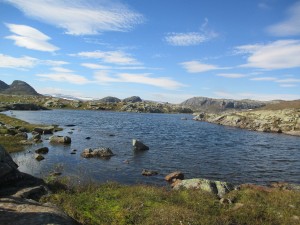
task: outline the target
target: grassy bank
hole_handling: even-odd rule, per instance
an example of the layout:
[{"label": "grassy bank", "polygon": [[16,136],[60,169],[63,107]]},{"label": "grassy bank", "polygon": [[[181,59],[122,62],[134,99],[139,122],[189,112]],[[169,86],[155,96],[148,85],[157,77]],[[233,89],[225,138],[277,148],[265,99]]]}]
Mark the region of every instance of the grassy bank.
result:
[{"label": "grassy bank", "polygon": [[52,183],[52,188],[56,187],[53,194],[44,199],[44,201],[49,201],[56,204],[60,207],[72,217],[83,224],[141,224],[145,225],[149,224],[218,224],[222,225],[231,224],[253,224],[257,225],[266,224],[300,224],[300,192],[276,189],[245,187],[238,191],[234,191],[225,196],[234,202],[222,204],[217,197],[209,193],[198,190],[189,190],[173,191],[165,188],[139,185],[127,186],[114,183],[110,183],[99,185],[87,185],[70,189],[60,188],[64,185],[57,185]]}]

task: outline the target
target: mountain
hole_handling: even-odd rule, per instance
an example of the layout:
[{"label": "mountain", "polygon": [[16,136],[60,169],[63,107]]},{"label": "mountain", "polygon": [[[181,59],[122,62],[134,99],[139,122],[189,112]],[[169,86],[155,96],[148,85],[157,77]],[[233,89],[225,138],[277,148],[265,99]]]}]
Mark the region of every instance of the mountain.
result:
[{"label": "mountain", "polygon": [[3,94],[20,95],[39,95],[34,88],[30,86],[30,85],[23,81],[17,80],[15,80],[11,85],[7,85],[5,82],[1,81],[0,82],[0,93]]},{"label": "mountain", "polygon": [[229,110],[233,110],[252,109],[259,108],[267,105],[269,103],[267,102],[266,102],[245,99],[245,100],[222,99],[217,99],[202,97],[194,97],[185,101],[180,104],[181,106],[188,107],[194,110],[212,112],[219,112]]}]

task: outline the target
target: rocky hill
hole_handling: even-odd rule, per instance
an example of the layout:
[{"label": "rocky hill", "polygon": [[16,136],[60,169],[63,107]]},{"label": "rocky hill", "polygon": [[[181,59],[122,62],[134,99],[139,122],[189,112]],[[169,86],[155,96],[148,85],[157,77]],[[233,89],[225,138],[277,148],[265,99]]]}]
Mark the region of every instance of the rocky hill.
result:
[{"label": "rocky hill", "polygon": [[219,112],[231,110],[255,109],[258,108],[265,106],[272,102],[266,102],[250,100],[247,99],[245,100],[221,99],[217,99],[202,97],[194,97],[185,101],[180,104],[181,106],[188,107],[196,111],[215,112]]},{"label": "rocky hill", "polygon": [[17,80],[16,80],[10,85],[9,85],[2,81],[0,81],[0,94],[18,95],[35,95],[35,96],[39,95],[34,88],[30,86],[30,85],[23,81]]}]

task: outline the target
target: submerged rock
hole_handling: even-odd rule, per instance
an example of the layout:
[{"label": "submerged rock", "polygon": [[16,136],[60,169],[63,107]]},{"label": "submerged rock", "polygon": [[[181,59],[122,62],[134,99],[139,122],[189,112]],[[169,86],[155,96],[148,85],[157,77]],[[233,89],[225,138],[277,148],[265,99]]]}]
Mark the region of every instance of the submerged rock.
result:
[{"label": "submerged rock", "polygon": [[159,173],[157,171],[144,169],[142,171],[142,175],[145,176],[151,176],[156,175]]},{"label": "submerged rock", "polygon": [[115,155],[111,150],[110,148],[96,148],[94,149],[88,148],[84,150],[81,154],[82,157],[87,158],[96,157],[105,158],[109,158]]},{"label": "submerged rock", "polygon": [[67,136],[59,136],[55,135],[51,137],[50,138],[50,143],[57,144],[70,144],[71,142],[71,138]]},{"label": "submerged rock", "polygon": [[40,148],[36,150],[35,149],[35,153],[40,154],[47,154],[49,152],[49,148],[47,147],[44,147]]},{"label": "submerged rock", "polygon": [[134,140],[133,138],[132,143],[134,150],[140,151],[149,150],[149,147],[144,144],[140,141],[135,139]]},{"label": "submerged rock", "polygon": [[43,157],[45,156],[43,156],[40,154],[36,154],[35,157],[36,160],[39,161],[46,159]]},{"label": "submerged rock", "polygon": [[46,127],[37,127],[32,130],[40,134],[53,134],[53,133],[55,129],[55,127],[53,126],[50,126]]}]

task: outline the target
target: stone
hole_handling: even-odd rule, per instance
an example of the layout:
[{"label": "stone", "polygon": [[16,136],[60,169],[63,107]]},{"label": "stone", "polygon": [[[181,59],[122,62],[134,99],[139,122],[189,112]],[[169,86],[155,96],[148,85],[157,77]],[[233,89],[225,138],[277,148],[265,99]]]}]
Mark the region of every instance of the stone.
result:
[{"label": "stone", "polygon": [[51,136],[50,139],[50,143],[55,144],[70,144],[71,142],[71,138],[67,136],[61,136],[53,135],[55,136]]},{"label": "stone", "polygon": [[132,143],[134,150],[139,151],[149,150],[149,147],[144,144],[140,141],[135,139],[134,140],[133,138]]},{"label": "stone", "polygon": [[144,169],[142,171],[142,175],[145,176],[151,176],[156,175],[159,173],[157,171]]},{"label": "stone", "polygon": [[35,149],[35,153],[42,154],[47,154],[49,152],[49,148],[47,147],[44,147],[40,148],[36,150]]},{"label": "stone", "polygon": [[111,150],[110,148],[96,148],[94,149],[88,148],[84,150],[81,154],[82,157],[87,158],[96,157],[105,158],[109,158],[113,156],[114,156],[114,154]]},{"label": "stone", "polygon": [[45,156],[43,156],[40,154],[36,154],[35,157],[36,160],[39,161],[46,159],[43,157]]},{"label": "stone", "polygon": [[207,179],[196,178],[192,179],[182,180],[179,184],[174,186],[173,188],[174,190],[187,189],[199,189],[217,195],[221,198],[227,193],[228,193],[236,188],[235,187],[233,184],[227,182],[215,181],[209,180]]},{"label": "stone", "polygon": [[26,132],[20,132],[22,133],[18,133],[14,136],[18,138],[27,139],[28,137],[28,136]]},{"label": "stone", "polygon": [[177,180],[184,180],[184,175],[183,173],[179,171],[174,171],[176,172],[173,172],[169,174],[166,176],[165,175],[165,180],[170,183],[172,183],[176,181]]},{"label": "stone", "polygon": [[53,126],[50,126],[46,127],[37,127],[32,130],[40,134],[53,134],[55,127]]},{"label": "stone", "polygon": [[12,180],[20,174],[21,173],[17,170],[18,166],[12,159],[11,157],[6,151],[3,146],[0,145],[0,184],[7,181],[8,180]]}]

